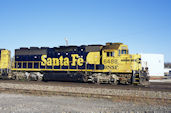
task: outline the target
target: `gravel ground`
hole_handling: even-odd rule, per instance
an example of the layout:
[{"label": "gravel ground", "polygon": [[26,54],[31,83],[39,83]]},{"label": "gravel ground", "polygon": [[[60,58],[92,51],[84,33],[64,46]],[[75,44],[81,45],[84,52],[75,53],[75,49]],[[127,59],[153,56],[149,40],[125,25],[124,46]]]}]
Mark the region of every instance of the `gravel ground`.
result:
[{"label": "gravel ground", "polygon": [[90,88],[80,87],[62,86],[47,86],[43,85],[29,84],[25,84],[9,83],[0,83],[0,88],[7,88],[16,89],[33,90],[49,91],[62,92],[72,93],[91,94],[105,95],[109,96],[111,95],[120,96],[126,96],[139,97],[152,98],[171,99],[171,92],[154,91],[150,91],[136,90],[132,90],[116,89],[112,89],[96,88]]},{"label": "gravel ground", "polygon": [[171,83],[171,79],[163,79],[161,80],[150,80],[150,82],[160,82],[167,83]]},{"label": "gravel ground", "polygon": [[70,112],[74,113],[79,112],[85,112],[89,113],[91,112],[96,113],[103,112],[107,113],[114,112],[128,112],[132,113],[137,112],[149,112],[162,113],[166,112],[170,113],[171,111],[171,106],[169,105],[165,106],[161,105],[152,105],[140,103],[136,103],[123,101],[119,102],[114,100],[113,101],[106,99],[88,98],[82,97],[78,97],[58,96],[34,96],[30,95],[14,94],[10,94],[0,93],[0,113],[61,113]]}]

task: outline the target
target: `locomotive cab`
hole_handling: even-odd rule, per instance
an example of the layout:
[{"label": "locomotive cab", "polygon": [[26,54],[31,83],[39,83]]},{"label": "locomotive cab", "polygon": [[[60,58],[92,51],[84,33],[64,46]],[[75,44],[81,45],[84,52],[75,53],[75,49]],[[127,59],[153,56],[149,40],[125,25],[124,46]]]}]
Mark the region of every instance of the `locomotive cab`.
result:
[{"label": "locomotive cab", "polygon": [[141,56],[137,54],[129,54],[128,46],[121,43],[106,43],[106,45],[102,50],[102,63],[104,66],[104,70],[105,72],[109,72],[115,74],[119,77],[120,81],[124,81],[124,83],[127,83],[142,84],[149,80],[148,77],[148,72],[147,70],[143,70],[141,64]]},{"label": "locomotive cab", "polygon": [[119,72],[117,73],[124,72],[131,72],[130,62],[129,61],[131,57],[128,53],[128,46],[121,43],[107,43],[105,47],[102,50],[102,63],[104,66],[106,71],[112,72],[116,72],[114,73]]}]

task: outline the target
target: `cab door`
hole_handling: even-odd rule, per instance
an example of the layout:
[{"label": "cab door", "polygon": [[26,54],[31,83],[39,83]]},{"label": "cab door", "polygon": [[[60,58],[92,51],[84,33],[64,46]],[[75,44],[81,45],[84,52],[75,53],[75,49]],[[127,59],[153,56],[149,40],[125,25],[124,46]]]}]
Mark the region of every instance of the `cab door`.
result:
[{"label": "cab door", "polygon": [[104,70],[107,72],[116,72],[116,71],[118,67],[117,63],[118,65],[117,58],[117,54],[115,50],[103,50],[102,53],[102,63],[104,66]]}]

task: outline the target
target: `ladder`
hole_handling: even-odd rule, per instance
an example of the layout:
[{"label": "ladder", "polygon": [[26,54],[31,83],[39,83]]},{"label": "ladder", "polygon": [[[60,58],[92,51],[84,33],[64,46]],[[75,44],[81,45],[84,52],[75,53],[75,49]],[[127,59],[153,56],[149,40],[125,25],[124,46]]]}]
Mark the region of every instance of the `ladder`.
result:
[{"label": "ladder", "polygon": [[140,83],[140,72],[138,71],[133,71],[132,80],[132,84],[135,85],[139,85]]}]

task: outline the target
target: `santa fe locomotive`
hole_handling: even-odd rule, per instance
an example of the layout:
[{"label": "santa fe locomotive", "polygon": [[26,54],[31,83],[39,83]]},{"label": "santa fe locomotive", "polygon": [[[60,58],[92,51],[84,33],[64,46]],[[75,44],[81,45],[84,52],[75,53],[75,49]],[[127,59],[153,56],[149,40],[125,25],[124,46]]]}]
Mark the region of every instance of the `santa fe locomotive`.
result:
[{"label": "santa fe locomotive", "polygon": [[27,48],[23,47],[15,50],[15,55],[11,62],[10,55],[10,50],[0,50],[1,59],[0,63],[1,73],[2,78],[8,75],[8,78],[18,79],[39,80],[49,81],[50,80],[57,80],[76,81],[91,82],[101,84],[99,83],[122,84],[139,84],[144,85],[149,83],[148,69],[143,69],[141,65],[141,56],[138,54],[129,54],[128,46],[121,43],[106,43],[106,45],[93,45],[71,46],[63,46],[51,48],[47,47],[33,47]]}]

